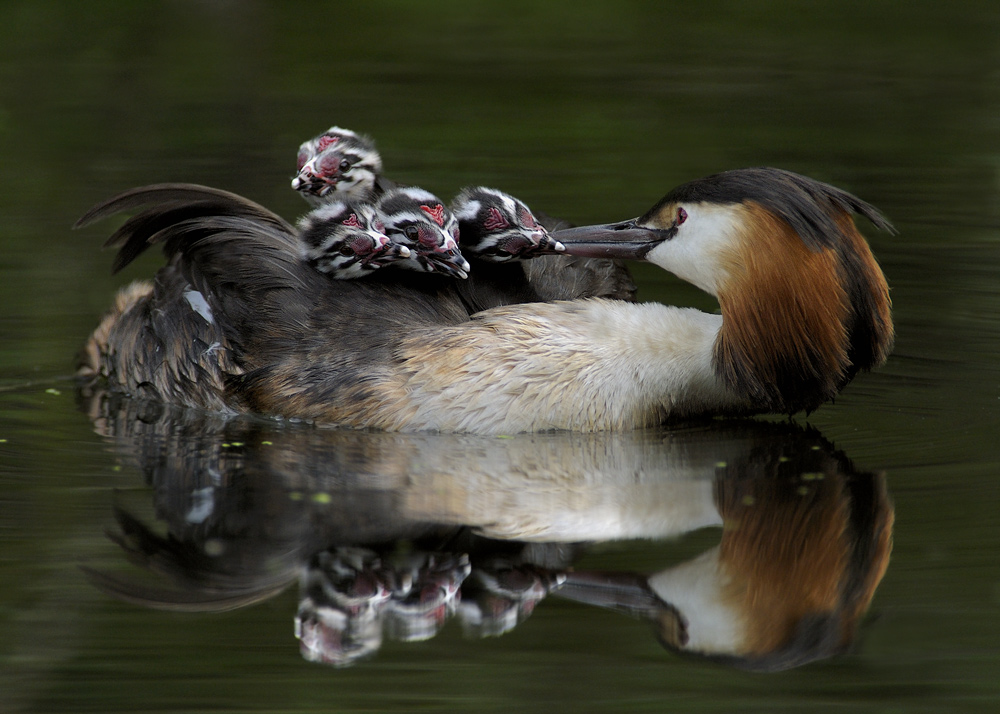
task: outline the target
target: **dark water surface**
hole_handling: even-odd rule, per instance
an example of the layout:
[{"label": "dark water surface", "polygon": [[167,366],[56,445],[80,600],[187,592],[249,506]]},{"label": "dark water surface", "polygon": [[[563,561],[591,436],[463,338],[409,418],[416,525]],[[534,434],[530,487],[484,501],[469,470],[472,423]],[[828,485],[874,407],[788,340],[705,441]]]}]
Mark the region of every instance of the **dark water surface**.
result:
[{"label": "dark water surface", "polygon": [[[994,711],[1000,702],[1000,56],[1000,11],[994,3],[632,3],[288,3],[182,1],[154,3],[7,2],[0,11],[0,712],[262,711]],[[723,169],[768,163],[830,181],[877,205],[897,224],[898,236],[865,230],[892,286],[898,342],[888,364],[806,419],[598,437],[547,435],[504,439],[352,434],[252,419],[230,421],[75,394],[72,359],[119,285],[153,274],[160,259],[153,251],[115,278],[100,247],[110,227],[71,232],[68,227],[93,203],[129,186],[172,180],[202,182],[247,195],[291,219],[306,209],[289,187],[298,142],[335,123],[374,135],[390,175],[449,196],[469,182],[495,184],[548,212],[583,224],[637,216],[675,184]],[[676,653],[689,631],[654,595],[663,582],[714,557],[753,583],[758,600],[740,603],[744,626],[766,634],[797,632],[796,651],[719,662]],[[713,309],[713,300],[657,270],[639,266],[641,298]],[[691,630],[711,608],[704,600],[677,606]],[[823,660],[775,673],[748,672],[732,665],[790,666],[814,656]],[[296,613],[307,651],[345,667],[306,662],[295,635]],[[345,626],[316,627],[320,610]],[[883,575],[889,528],[895,545]]]}]

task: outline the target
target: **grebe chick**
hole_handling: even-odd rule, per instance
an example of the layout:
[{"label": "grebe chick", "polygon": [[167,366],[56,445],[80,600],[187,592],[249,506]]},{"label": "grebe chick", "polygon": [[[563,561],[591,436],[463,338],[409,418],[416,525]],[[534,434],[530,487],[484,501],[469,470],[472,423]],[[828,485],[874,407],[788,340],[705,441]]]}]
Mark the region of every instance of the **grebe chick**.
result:
[{"label": "grebe chick", "polygon": [[305,142],[300,146],[297,158],[297,175],[292,179],[291,187],[298,192],[313,206],[319,206],[328,201],[342,199],[357,201],[371,201],[380,194],[379,181],[382,170],[382,159],[372,139],[352,131],[334,126],[318,136]]},{"label": "grebe chick", "polygon": [[384,233],[385,227],[371,204],[353,204],[343,201],[334,201],[313,210],[300,219],[297,227],[300,240],[303,258],[316,269],[336,279],[350,279],[363,276],[389,263],[410,258],[410,250],[405,246],[395,243]]},{"label": "grebe chick", "polygon": [[458,221],[460,230],[460,244],[464,252],[485,261],[499,263],[514,260],[529,259],[542,254],[564,252],[565,248],[560,242],[551,238],[548,232],[537,220],[529,208],[520,200],[504,192],[483,186],[464,188],[452,202],[451,209]]},{"label": "grebe chick", "polygon": [[394,242],[409,248],[410,258],[396,263],[401,267],[424,272],[435,272],[463,279],[468,277],[470,266],[458,247],[459,226],[455,217],[436,196],[425,190],[415,187],[395,188],[384,194],[374,207],[384,225],[386,235]]},{"label": "grebe chick", "polygon": [[457,289],[472,313],[499,306],[527,302],[540,302],[545,300],[529,281],[526,273],[525,260],[552,253],[565,261],[565,247],[551,237],[527,206],[515,197],[493,188],[477,186],[464,188],[450,205],[459,223],[461,248],[468,257],[476,279],[462,283]]},{"label": "grebe chick", "polygon": [[[627,268],[621,261],[542,254],[540,258],[521,266],[526,280],[521,280],[512,270],[488,279],[486,267],[476,268],[484,279],[479,282],[477,294],[464,296],[470,309],[482,309],[517,302],[595,297],[635,300],[636,287]],[[372,139],[350,130],[335,126],[300,145],[297,162],[297,174],[291,185],[313,206],[340,199],[376,201],[386,193],[402,186],[386,178],[382,173],[382,159]],[[567,226],[561,221],[537,213],[538,222],[550,230]]]},{"label": "grebe chick", "polygon": [[893,331],[887,282],[851,217],[856,212],[886,231],[892,227],[874,207],[833,186],[775,168],[753,168],[720,173],[679,186],[638,219],[553,233],[568,253],[646,260],[717,296],[721,315],[654,303],[638,304],[600,298],[502,306],[469,316],[455,295],[454,281],[436,281],[433,287],[367,280],[329,281],[301,261],[295,232],[277,225],[267,210],[236,196],[221,202],[216,192],[198,187],[135,189],[90,210],[82,224],[140,205],[149,206],[119,229],[118,245],[162,241],[169,261],[152,283],[125,289],[86,345],[80,376],[105,376],[113,388],[192,406],[265,413],[357,427],[503,434],[558,429],[589,431],[638,428],[689,417],[806,412],[835,397],[859,372],[882,365],[892,348]]}]

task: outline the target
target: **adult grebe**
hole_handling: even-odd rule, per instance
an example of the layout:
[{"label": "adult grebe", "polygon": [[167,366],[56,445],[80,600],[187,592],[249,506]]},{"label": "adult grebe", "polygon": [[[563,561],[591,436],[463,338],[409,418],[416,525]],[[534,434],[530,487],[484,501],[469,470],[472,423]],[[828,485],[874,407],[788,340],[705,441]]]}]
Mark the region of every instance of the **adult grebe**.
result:
[{"label": "adult grebe", "polygon": [[888,286],[850,214],[858,212],[886,231],[892,227],[874,207],[837,188],[776,168],[753,168],[718,174],[677,187],[640,219],[553,233],[569,253],[646,259],[718,297],[721,316],[686,308],[598,299],[510,305],[468,315],[452,281],[436,276],[383,270],[364,280],[330,281],[299,259],[294,232],[274,214],[238,196],[200,187],[169,185],[134,189],[93,208],[78,225],[142,205],[150,206],[127,222],[109,242],[122,247],[115,265],[126,263],[151,242],[162,242],[169,261],[152,282],[126,287],[87,344],[80,375],[106,377],[114,388],[183,404],[236,411],[253,411],[359,427],[501,433],[554,429],[595,430],[641,427],[684,416],[809,411],[835,396],[857,373],[884,363],[893,342]]}]

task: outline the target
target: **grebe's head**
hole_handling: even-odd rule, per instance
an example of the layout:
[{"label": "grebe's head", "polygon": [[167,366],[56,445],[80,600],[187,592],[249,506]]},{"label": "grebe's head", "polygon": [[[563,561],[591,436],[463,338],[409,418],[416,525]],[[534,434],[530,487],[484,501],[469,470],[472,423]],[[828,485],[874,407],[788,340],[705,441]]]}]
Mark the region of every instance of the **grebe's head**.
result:
[{"label": "grebe's head", "polygon": [[504,262],[516,259],[527,259],[539,255],[564,251],[562,244],[552,238],[526,205],[516,198],[499,190],[482,186],[466,187],[454,200],[451,207],[459,223],[462,248],[469,254],[490,262]]},{"label": "grebe's head", "polygon": [[459,227],[457,219],[436,196],[425,190],[415,187],[406,187],[392,190],[383,195],[376,205],[376,210],[385,226],[386,234],[395,242],[408,247],[411,252],[410,260],[400,266],[426,272],[438,272],[452,277],[467,278],[470,267],[458,247]]},{"label": "grebe's head", "polygon": [[810,410],[831,397],[858,372],[882,365],[892,348],[893,334],[887,283],[863,236],[858,232],[851,215],[859,213],[881,229],[893,231],[891,224],[872,206],[845,191],[797,174],[775,168],[749,168],[717,174],[676,187],[641,217],[620,223],[556,231],[552,236],[565,244],[568,254],[645,259],[718,297],[725,320],[716,348],[716,367],[728,384],[754,404],[770,411]]},{"label": "grebe's head", "polygon": [[382,160],[372,140],[347,129],[332,127],[325,132],[303,143],[300,147],[297,159],[297,174],[291,181],[292,188],[302,193],[303,197],[313,205],[321,205],[325,202],[337,200],[368,200],[372,197],[376,181],[382,171]]},{"label": "grebe's head", "polygon": [[410,251],[407,247],[393,242],[385,233],[385,227],[371,204],[353,204],[343,201],[336,201],[315,209],[302,218],[297,226],[303,258],[318,270],[336,279],[350,279],[363,276],[390,262],[409,259]]}]

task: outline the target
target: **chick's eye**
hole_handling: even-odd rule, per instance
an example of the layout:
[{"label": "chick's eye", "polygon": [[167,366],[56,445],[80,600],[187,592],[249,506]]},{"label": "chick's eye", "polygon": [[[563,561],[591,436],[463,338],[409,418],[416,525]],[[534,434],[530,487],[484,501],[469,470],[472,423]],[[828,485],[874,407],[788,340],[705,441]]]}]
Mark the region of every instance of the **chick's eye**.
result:
[{"label": "chick's eye", "polygon": [[419,237],[419,229],[413,225],[409,225],[404,230],[404,234],[408,239],[413,240],[417,240]]},{"label": "chick's eye", "polygon": [[678,207],[675,221],[675,225],[678,226],[684,223],[687,219],[688,215],[686,211],[683,207]]},{"label": "chick's eye", "polygon": [[350,244],[346,243],[339,248],[339,253],[344,256],[352,256],[356,253],[353,248]]},{"label": "chick's eye", "polygon": [[351,163],[345,159],[340,162],[339,166],[340,172],[344,173],[348,172],[351,168]]}]

